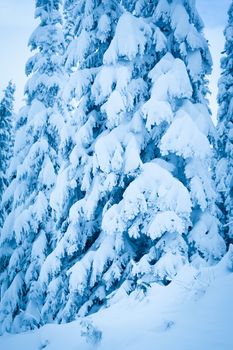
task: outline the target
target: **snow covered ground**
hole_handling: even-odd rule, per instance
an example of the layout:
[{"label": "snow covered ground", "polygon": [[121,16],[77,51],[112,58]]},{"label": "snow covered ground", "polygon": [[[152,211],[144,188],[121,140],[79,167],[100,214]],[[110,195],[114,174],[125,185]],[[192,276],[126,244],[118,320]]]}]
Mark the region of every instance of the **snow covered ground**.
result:
[{"label": "snow covered ground", "polygon": [[110,307],[84,319],[62,325],[47,325],[38,330],[18,335],[5,335],[0,338],[0,350],[39,350],[43,349],[50,350],[91,350],[95,349],[106,350],[179,350],[233,350],[233,338],[231,333],[233,329],[233,252],[232,248],[219,264],[214,267],[197,270],[190,266],[184,267],[171,284],[166,287],[155,285],[148,289],[145,295],[141,288],[129,297],[125,295],[123,289],[113,299]]}]

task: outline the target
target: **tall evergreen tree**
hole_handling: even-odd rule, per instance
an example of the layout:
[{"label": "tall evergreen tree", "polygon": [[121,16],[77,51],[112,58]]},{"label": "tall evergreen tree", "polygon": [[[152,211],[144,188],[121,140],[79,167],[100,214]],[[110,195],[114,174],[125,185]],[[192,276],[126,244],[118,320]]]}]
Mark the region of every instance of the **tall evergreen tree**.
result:
[{"label": "tall evergreen tree", "polygon": [[9,162],[12,155],[13,149],[13,130],[14,98],[15,87],[10,80],[8,85],[4,91],[4,95],[0,103],[0,229],[2,226],[5,214],[5,209],[2,205],[2,198],[4,191],[8,184],[8,180],[7,171],[9,166]]},{"label": "tall evergreen tree", "polygon": [[[57,224],[57,247],[48,257],[41,271],[40,280],[47,294],[46,302],[42,310],[42,317],[46,323],[54,319],[59,321],[72,319],[76,313],[76,307],[71,311],[72,305],[68,302],[67,311],[63,310],[69,298],[68,278],[66,272],[81,252],[73,241],[83,236],[84,246],[88,235],[91,243],[96,239],[99,222],[89,224],[84,216],[82,224],[83,232],[76,238],[76,229],[70,238],[67,232],[69,224],[69,212],[72,205],[83,198],[89,183],[84,186],[84,181],[88,182],[87,175],[91,171],[92,149],[92,144],[104,127],[98,119],[98,108],[93,104],[90,87],[103,63],[103,56],[114,35],[116,24],[122,11],[116,1],[84,1],[68,0],[63,4],[67,20],[65,24],[65,31],[68,44],[65,56],[65,67],[70,77],[64,92],[64,97],[70,109],[69,129],[72,141],[70,156],[65,159],[57,177],[56,185],[52,193],[50,202],[53,209]],[[66,242],[66,249],[70,254],[62,251],[56,255],[56,249],[59,249],[61,242]],[[97,228],[95,233],[92,224]]]},{"label": "tall evergreen tree", "polygon": [[26,74],[30,76],[25,88],[27,103],[19,112],[16,122],[16,137],[14,147],[14,154],[10,168],[11,173],[14,178],[6,191],[4,200],[11,206],[11,211],[5,220],[0,239],[1,252],[10,252],[4,257],[7,267],[1,272],[0,279],[1,294],[0,307],[0,331],[16,331],[29,329],[41,324],[40,310],[43,303],[43,293],[37,280],[42,265],[53,244],[53,231],[54,227],[51,208],[49,202],[50,194],[55,182],[56,176],[59,166],[59,146],[62,141],[62,132],[64,128],[63,105],[59,97],[65,78],[64,71],[62,67],[62,56],[64,49],[64,40],[61,25],[61,16],[59,12],[60,0],[36,0],[35,16],[41,22],[31,36],[29,42],[30,48],[36,52],[26,65]]},{"label": "tall evergreen tree", "polygon": [[218,101],[219,105],[218,118],[218,123],[217,127],[219,139],[217,153],[218,151],[218,161],[216,169],[216,174],[217,186],[220,196],[219,200],[222,211],[222,221],[227,243],[229,244],[233,239],[233,70],[232,72],[233,64],[233,2],[228,10],[228,23],[224,31],[225,39],[225,45],[224,56],[221,61],[222,75],[219,81],[219,88]]},{"label": "tall evergreen tree", "polygon": [[192,0],[165,0],[79,1],[71,0],[65,2],[66,10],[73,15],[66,27],[72,39],[67,49],[65,64],[71,77],[64,95],[72,108],[73,148],[68,159],[60,170],[50,202],[58,221],[55,249],[47,257],[42,267],[39,280],[47,294],[42,313],[43,320],[67,321],[96,310],[107,303],[110,295],[130,292],[136,288],[144,288],[148,283],[157,282],[167,284],[184,264],[190,261],[197,266],[201,264],[211,264],[217,262],[225,252],[225,243],[218,231],[218,221],[216,217],[215,194],[210,170],[214,132],[206,99],[207,89],[206,75],[211,71],[211,59],[206,41],[202,34],[203,25]]}]

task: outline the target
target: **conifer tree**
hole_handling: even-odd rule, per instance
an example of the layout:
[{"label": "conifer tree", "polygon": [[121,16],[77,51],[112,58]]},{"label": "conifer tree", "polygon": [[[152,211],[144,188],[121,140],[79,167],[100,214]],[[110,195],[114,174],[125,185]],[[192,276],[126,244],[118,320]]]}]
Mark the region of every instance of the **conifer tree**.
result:
[{"label": "conifer tree", "polygon": [[222,220],[226,241],[229,245],[233,238],[233,74],[232,70],[233,64],[233,2],[228,10],[228,23],[224,31],[225,39],[225,46],[224,55],[221,61],[222,74],[219,80],[219,86],[218,101],[219,105],[218,118],[218,123],[217,127],[219,139],[217,151],[218,161],[216,169],[216,178],[219,195],[220,208],[222,209]]},{"label": "conifer tree", "polygon": [[9,162],[12,155],[13,147],[13,126],[14,106],[13,108],[14,101],[14,97],[15,87],[10,80],[4,92],[4,95],[0,103],[0,229],[3,223],[5,211],[6,208],[3,208],[2,204],[1,204],[4,191],[8,184],[9,180],[7,175],[7,171],[9,166]]},{"label": "conifer tree", "polygon": [[[207,43],[202,34],[203,24],[192,1],[177,0],[89,1],[66,1],[68,8],[74,16],[67,26],[73,38],[67,49],[65,63],[70,75],[70,79],[64,96],[72,107],[71,117],[73,148],[68,159],[60,169],[50,202],[59,222],[55,246],[44,262],[38,279],[48,293],[41,313],[46,322],[52,319],[64,322],[95,311],[110,300],[110,296],[131,292],[136,288],[143,288],[153,282],[169,283],[183,265],[190,261],[195,265],[216,263],[225,252],[225,243],[218,231],[218,221],[216,217],[215,194],[210,171],[214,133],[206,97],[208,91],[206,77],[211,71],[211,59]],[[60,296],[62,287],[65,293]]]},{"label": "conifer tree", "polygon": [[[93,81],[103,63],[103,56],[113,37],[116,25],[121,12],[119,4],[114,1],[67,1],[63,4],[66,16],[65,29],[66,38],[68,45],[65,56],[65,67],[70,77],[65,89],[63,96],[70,108],[70,116],[68,123],[71,136],[71,155],[65,159],[58,174],[56,185],[52,193],[50,201],[57,224],[56,238],[57,242],[57,247],[47,258],[40,275],[40,280],[43,287],[48,293],[42,312],[43,319],[48,322],[54,319],[59,321],[73,319],[77,308],[70,310],[71,306],[69,302],[65,313],[63,309],[69,298],[68,278],[66,272],[80,252],[73,243],[73,238],[68,238],[67,230],[69,225],[69,211],[72,205],[84,197],[85,190],[84,186],[89,186],[87,182],[88,171],[91,171],[91,153],[92,143],[101,131],[103,127],[98,120],[98,113],[92,101],[90,88]],[[90,237],[90,246],[97,234],[83,216],[82,231],[83,241]],[[66,252],[56,253],[63,241],[67,243],[66,249],[71,251],[71,260]],[[92,224],[97,227],[101,224],[93,220]]]},{"label": "conifer tree", "polygon": [[2,257],[3,252],[7,252],[4,257],[7,267],[1,270],[0,281],[1,292],[0,299],[0,332],[10,331],[15,332],[30,329],[41,324],[40,310],[43,304],[43,293],[38,282],[38,276],[42,265],[53,244],[53,233],[54,227],[51,208],[49,204],[50,194],[54,184],[59,166],[59,146],[62,141],[62,130],[64,130],[64,119],[63,106],[59,95],[65,80],[64,71],[62,67],[62,56],[64,49],[64,40],[61,25],[61,16],[59,12],[60,0],[36,0],[35,17],[39,19],[40,23],[31,36],[29,42],[30,47],[35,53],[26,64],[26,74],[30,76],[25,88],[25,93],[27,100],[26,106],[21,109],[16,120],[16,135],[14,147],[14,153],[10,167],[13,180],[5,192],[4,201],[11,206],[11,211],[6,218],[1,234],[0,244]]}]

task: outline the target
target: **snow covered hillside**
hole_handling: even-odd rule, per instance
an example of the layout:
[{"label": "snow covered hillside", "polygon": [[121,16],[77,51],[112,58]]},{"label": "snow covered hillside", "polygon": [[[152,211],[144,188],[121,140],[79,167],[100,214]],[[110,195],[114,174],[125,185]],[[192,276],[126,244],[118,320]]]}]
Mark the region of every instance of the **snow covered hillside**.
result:
[{"label": "snow covered hillside", "polygon": [[20,350],[90,350],[94,349],[107,350],[166,350],[171,349],[176,350],[233,350],[233,342],[231,334],[233,320],[233,305],[232,301],[233,289],[233,251],[232,248],[216,267],[203,268],[199,271],[190,266],[185,266],[168,287],[155,284],[149,289],[144,285],[129,297],[124,295],[124,289],[121,290],[121,295],[115,295],[115,304],[104,310],[78,321],[63,325],[47,325],[38,330],[18,335],[6,335],[0,338],[0,349],[5,350],[15,349]]}]

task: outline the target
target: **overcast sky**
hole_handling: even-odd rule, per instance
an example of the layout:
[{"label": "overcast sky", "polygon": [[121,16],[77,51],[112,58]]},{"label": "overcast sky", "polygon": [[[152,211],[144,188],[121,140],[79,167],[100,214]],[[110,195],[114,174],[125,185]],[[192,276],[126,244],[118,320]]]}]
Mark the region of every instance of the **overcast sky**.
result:
[{"label": "overcast sky", "polygon": [[[22,107],[23,90],[26,79],[24,73],[24,68],[26,61],[31,55],[27,47],[28,39],[36,24],[34,18],[34,0],[0,0],[0,85],[0,94],[11,78],[17,85],[16,98],[16,108]],[[224,41],[222,32],[227,20],[227,10],[230,4],[231,0],[196,0],[198,10],[205,24],[205,32],[210,44],[210,49],[213,57],[214,65],[213,73],[210,79],[210,88],[213,93],[210,99],[213,113],[215,116],[217,108],[216,101],[217,85],[217,80],[220,74],[219,65],[220,54],[223,49]]]}]

